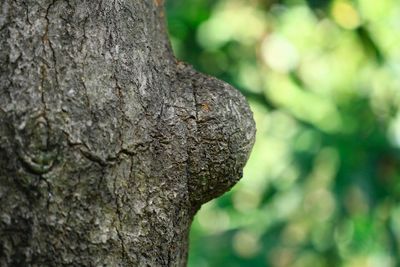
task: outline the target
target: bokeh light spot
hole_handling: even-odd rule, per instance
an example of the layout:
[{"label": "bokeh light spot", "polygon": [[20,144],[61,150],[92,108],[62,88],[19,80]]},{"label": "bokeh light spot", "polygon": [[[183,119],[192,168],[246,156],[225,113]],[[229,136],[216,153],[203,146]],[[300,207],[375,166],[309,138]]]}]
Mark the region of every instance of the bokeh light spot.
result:
[{"label": "bokeh light spot", "polygon": [[262,43],[261,48],[262,55],[265,63],[274,70],[279,72],[286,73],[292,70],[297,66],[299,61],[299,57],[295,47],[286,39],[284,37],[277,34],[271,34],[266,37]]},{"label": "bokeh light spot", "polygon": [[249,258],[253,256],[259,251],[260,247],[259,240],[258,236],[251,232],[242,230],[243,231],[239,231],[234,235],[233,240],[233,247],[235,251],[240,257]]},{"label": "bokeh light spot", "polygon": [[331,12],[335,22],[344,28],[349,29],[353,29],[357,27],[361,24],[361,20],[357,11],[352,4],[346,1],[342,1],[340,0],[334,2]]}]

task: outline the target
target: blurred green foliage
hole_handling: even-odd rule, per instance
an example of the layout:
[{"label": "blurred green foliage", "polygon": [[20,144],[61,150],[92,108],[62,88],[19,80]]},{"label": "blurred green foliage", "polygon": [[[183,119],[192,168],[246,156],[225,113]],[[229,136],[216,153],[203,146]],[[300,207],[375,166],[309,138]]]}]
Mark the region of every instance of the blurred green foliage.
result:
[{"label": "blurred green foliage", "polygon": [[303,267],[395,267],[400,266],[400,79],[400,3],[396,0],[330,0],[190,0],[167,0],[168,23],[172,42],[177,57],[191,63],[200,71],[214,75],[234,85],[247,97],[253,110],[258,130],[256,143],[242,180],[233,190],[222,197],[205,205],[197,215],[192,227],[189,266],[196,267],[244,266]]}]

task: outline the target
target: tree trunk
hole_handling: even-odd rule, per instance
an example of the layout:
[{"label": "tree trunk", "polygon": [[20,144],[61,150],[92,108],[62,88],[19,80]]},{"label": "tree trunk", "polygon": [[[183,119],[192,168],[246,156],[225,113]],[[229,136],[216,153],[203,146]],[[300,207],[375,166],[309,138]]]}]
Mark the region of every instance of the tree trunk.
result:
[{"label": "tree trunk", "polygon": [[229,190],[238,180],[253,143],[255,128],[251,113],[243,97],[234,89],[225,83],[197,72],[187,65],[176,61],[172,54],[164,24],[162,0],[68,0],[1,0],[0,10],[0,266],[184,266],[187,260],[188,234],[191,221],[201,204]]}]

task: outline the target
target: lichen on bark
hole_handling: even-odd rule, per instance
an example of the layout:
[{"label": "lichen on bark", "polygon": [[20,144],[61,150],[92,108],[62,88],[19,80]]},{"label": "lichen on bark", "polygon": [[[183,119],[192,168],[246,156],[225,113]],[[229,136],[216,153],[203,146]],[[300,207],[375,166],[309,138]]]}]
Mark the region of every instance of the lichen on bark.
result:
[{"label": "lichen on bark", "polygon": [[0,3],[0,161],[0,266],[182,266],[186,265],[188,232],[193,217],[200,205],[230,189],[238,180],[254,141],[254,124],[250,110],[240,93],[224,82],[197,72],[174,58],[168,41],[163,18],[162,2],[150,0],[143,1],[123,0],[115,1],[5,0]]}]

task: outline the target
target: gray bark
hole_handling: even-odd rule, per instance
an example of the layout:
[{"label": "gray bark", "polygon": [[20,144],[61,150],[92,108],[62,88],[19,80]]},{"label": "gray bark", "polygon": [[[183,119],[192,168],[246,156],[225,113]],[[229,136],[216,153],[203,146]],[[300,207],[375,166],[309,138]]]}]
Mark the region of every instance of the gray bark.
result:
[{"label": "gray bark", "polygon": [[234,89],[225,83],[197,72],[187,65],[176,61],[171,51],[164,23],[162,2],[158,0],[1,0],[0,9],[0,266],[185,266],[187,257],[188,233],[193,216],[202,204],[230,189],[238,180],[253,143],[255,128],[251,113],[243,97]]}]

